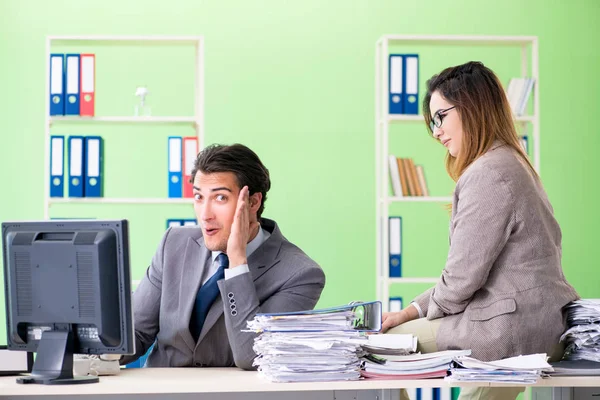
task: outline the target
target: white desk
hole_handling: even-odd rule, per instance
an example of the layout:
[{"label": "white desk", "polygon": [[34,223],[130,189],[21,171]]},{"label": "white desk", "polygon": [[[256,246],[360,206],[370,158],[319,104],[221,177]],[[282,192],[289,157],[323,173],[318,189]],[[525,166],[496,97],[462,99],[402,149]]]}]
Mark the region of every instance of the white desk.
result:
[{"label": "white desk", "polygon": [[[442,379],[406,380],[372,380],[308,383],[272,383],[262,380],[256,372],[245,371],[235,368],[144,368],[140,369],[123,369],[119,375],[100,377],[100,383],[77,385],[18,385],[14,376],[0,377],[0,399],[16,399],[23,400],[45,396],[57,399],[67,397],[73,399],[84,396],[88,400],[105,398],[134,399],[211,399],[229,400],[242,399],[246,400],[271,399],[308,399],[313,400],[330,399],[368,399],[396,397],[390,389],[409,388],[426,388],[456,386],[507,386],[500,384],[470,384],[451,385]],[[563,377],[539,380],[537,384],[528,386],[551,387],[600,387],[600,377]]]}]

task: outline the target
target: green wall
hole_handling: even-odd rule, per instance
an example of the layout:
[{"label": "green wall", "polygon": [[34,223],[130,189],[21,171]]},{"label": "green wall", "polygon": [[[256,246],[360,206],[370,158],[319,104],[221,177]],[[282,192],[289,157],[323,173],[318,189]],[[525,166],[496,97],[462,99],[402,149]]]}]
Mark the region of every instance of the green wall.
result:
[{"label": "green wall", "polygon": [[[0,220],[42,219],[44,186],[45,35],[105,34],[110,35],[203,35],[205,39],[205,142],[246,143],[258,153],[271,171],[273,184],[264,215],[278,221],[285,235],[312,256],[326,270],[327,282],[319,307],[375,297],[375,265],[374,54],[376,39],[386,33],[413,34],[532,35],[539,36],[541,113],[541,175],[563,230],[563,260],[566,275],[583,297],[600,297],[597,246],[600,212],[597,205],[600,138],[595,115],[600,106],[599,54],[597,50],[600,2],[593,0],[561,2],[511,0],[499,1],[287,1],[191,0],[157,1],[61,1],[5,0],[0,3],[0,119],[3,128],[0,137]],[[185,48],[109,46],[56,47],[56,51],[88,51],[97,53],[97,115],[131,115],[134,103],[135,85],[147,84],[152,92],[149,99],[154,115],[191,114],[193,54]],[[194,134],[186,126],[55,125],[52,134],[101,134],[106,142],[106,196],[165,197],[166,177],[166,136]],[[166,217],[192,217],[192,209],[183,205],[124,206],[80,206],[53,206],[51,216],[76,217],[127,218],[131,221],[132,269],[135,280],[142,276],[163,232]],[[442,269],[447,249],[447,212],[438,205],[395,205],[391,212],[405,216],[405,260],[412,265],[406,274],[437,274]],[[451,65],[478,57],[498,71],[505,84],[515,73],[516,53],[415,48],[421,56],[421,86],[429,75]],[[394,137],[394,151],[426,165],[426,174],[440,195],[448,195],[452,187],[443,169],[443,152],[427,140],[424,128],[416,125],[406,129],[406,142]],[[395,288],[393,292],[409,298],[422,288]],[[404,126],[395,126],[391,133],[404,134]],[[5,326],[0,326],[0,343],[5,340]]]}]

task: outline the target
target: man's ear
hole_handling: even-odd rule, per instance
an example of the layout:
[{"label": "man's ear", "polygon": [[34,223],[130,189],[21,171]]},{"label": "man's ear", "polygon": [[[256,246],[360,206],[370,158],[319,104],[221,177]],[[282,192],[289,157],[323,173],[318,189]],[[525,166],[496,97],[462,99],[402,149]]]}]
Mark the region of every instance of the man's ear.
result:
[{"label": "man's ear", "polygon": [[251,213],[252,213],[256,214],[258,211],[262,203],[262,194],[261,192],[257,192],[249,196],[249,206]]}]

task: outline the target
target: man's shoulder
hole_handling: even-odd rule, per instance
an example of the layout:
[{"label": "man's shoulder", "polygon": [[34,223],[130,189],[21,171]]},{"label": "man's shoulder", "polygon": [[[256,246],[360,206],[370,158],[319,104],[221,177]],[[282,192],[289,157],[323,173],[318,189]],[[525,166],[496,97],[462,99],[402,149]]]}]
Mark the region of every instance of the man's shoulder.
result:
[{"label": "man's shoulder", "polygon": [[288,240],[281,232],[276,222],[272,220],[263,219],[262,220],[262,224],[272,236],[269,239],[280,241],[279,251],[277,258],[286,265],[292,265],[295,269],[314,268],[320,269],[322,268],[298,246]]},{"label": "man's shoulder", "polygon": [[172,227],[168,229],[165,233],[165,238],[166,242],[170,243],[177,242],[186,242],[190,239],[196,240],[201,240],[203,235],[202,234],[202,229],[198,226],[183,226],[179,227]]},{"label": "man's shoulder", "polygon": [[301,249],[296,245],[290,242],[286,238],[282,242],[279,258],[287,263],[291,263],[299,267],[312,268],[320,268],[320,266]]}]

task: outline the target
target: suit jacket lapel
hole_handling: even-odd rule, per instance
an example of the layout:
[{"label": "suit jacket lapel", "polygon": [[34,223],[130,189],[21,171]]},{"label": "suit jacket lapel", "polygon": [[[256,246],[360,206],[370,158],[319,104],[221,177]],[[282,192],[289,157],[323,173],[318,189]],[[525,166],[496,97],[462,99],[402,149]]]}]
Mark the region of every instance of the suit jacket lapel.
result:
[{"label": "suit jacket lapel", "polygon": [[284,239],[275,222],[264,218],[260,221],[263,228],[270,232],[271,236],[257,249],[252,253],[248,259],[248,263],[249,269],[254,281],[255,281],[280,261],[279,256],[281,246]]},{"label": "suit jacket lapel", "polygon": [[[252,253],[248,259],[248,267],[254,281],[279,262],[278,256],[283,239],[284,239],[274,221],[263,219],[261,224],[272,234],[257,250]],[[222,297],[218,296],[209,311],[207,315],[199,337],[198,344],[202,342],[207,333],[214,325],[224,312],[224,307]],[[209,256],[209,251],[205,249],[202,238],[199,239],[200,246],[206,250]],[[191,307],[189,313],[191,315]],[[189,322],[189,314],[187,320]]]},{"label": "suit jacket lapel", "polygon": [[180,331],[184,341],[192,352],[196,344],[189,330],[189,323],[198,290],[201,284],[201,280],[206,266],[209,261],[211,252],[201,243],[202,239],[197,240],[190,238],[186,246],[182,268],[179,296],[179,321],[184,325]]},{"label": "suit jacket lapel", "polygon": [[220,317],[224,312],[223,303],[220,294],[215,300],[212,305],[208,312],[203,325],[201,332],[199,336],[198,344],[201,343],[207,333],[214,325]]}]

